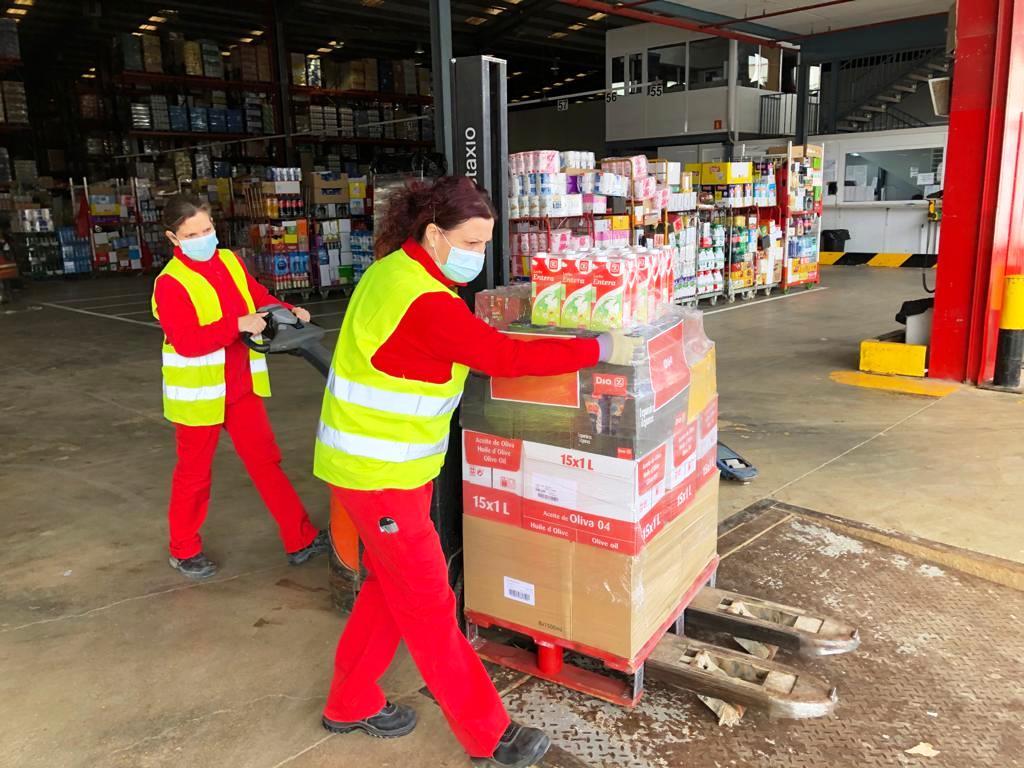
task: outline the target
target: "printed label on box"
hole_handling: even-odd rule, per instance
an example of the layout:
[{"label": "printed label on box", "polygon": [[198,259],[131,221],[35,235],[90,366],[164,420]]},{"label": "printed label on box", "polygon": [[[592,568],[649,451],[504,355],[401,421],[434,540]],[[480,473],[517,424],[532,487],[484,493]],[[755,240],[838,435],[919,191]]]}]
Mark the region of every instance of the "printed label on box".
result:
[{"label": "printed label on box", "polygon": [[521,440],[500,437],[468,430],[463,432],[464,438],[464,455],[466,464],[479,467],[486,466],[512,471],[517,471],[521,468],[523,444]]},{"label": "printed label on box", "polygon": [[545,502],[574,509],[577,505],[577,482],[570,480],[537,473],[531,475],[531,497]]},{"label": "printed label on box", "polygon": [[535,606],[535,585],[506,576],[507,577],[503,577],[504,587],[503,591],[506,598],[531,606]]},{"label": "printed label on box", "polygon": [[628,396],[628,377],[624,375],[600,373],[594,373],[592,383],[593,396],[597,397],[605,395],[616,396]]},{"label": "printed label on box", "polygon": [[687,387],[690,381],[690,371],[685,361],[683,345],[683,324],[680,322],[654,337],[647,342],[651,381],[654,394],[655,411],[677,396]]},{"label": "printed label on box", "polygon": [[663,481],[665,476],[665,454],[664,447],[659,447],[642,458],[637,464],[638,491],[640,495],[645,495]]}]

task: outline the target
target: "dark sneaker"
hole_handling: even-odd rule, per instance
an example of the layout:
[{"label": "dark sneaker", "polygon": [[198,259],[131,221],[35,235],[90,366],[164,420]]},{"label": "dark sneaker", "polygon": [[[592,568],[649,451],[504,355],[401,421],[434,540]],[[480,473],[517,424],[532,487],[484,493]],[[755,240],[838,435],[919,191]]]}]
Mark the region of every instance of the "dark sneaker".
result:
[{"label": "dark sneaker", "polygon": [[330,545],[327,530],[321,530],[310,544],[300,550],[287,554],[288,563],[293,566],[302,564],[306,562],[317,555],[327,552]]},{"label": "dark sneaker", "polygon": [[511,723],[501,738],[492,757],[488,759],[477,760],[473,762],[482,768],[498,767],[503,768],[528,768],[539,762],[551,747],[550,738],[541,730]]},{"label": "dark sneaker", "polygon": [[190,579],[199,580],[207,579],[215,575],[217,571],[217,567],[216,563],[209,559],[204,553],[201,552],[187,559],[179,559],[172,556],[169,559],[169,564],[174,568]]},{"label": "dark sneaker", "polygon": [[325,729],[333,733],[342,734],[357,731],[361,731],[378,738],[395,738],[407,735],[413,731],[417,722],[417,717],[415,711],[409,707],[393,704],[389,702],[378,714],[355,722],[343,722],[330,720],[326,716],[322,717],[322,724]]}]

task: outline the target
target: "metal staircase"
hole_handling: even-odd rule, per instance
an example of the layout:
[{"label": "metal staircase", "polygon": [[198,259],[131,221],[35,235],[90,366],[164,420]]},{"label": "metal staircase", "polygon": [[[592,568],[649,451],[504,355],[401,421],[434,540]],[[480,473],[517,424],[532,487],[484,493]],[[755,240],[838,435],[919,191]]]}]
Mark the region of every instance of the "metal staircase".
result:
[{"label": "metal staircase", "polygon": [[852,59],[842,62],[834,76],[839,77],[834,92],[839,95],[834,111],[836,132],[861,132],[927,126],[925,122],[896,107],[908,96],[927,86],[929,78],[942,76],[948,72],[948,59],[944,48],[928,48]]}]

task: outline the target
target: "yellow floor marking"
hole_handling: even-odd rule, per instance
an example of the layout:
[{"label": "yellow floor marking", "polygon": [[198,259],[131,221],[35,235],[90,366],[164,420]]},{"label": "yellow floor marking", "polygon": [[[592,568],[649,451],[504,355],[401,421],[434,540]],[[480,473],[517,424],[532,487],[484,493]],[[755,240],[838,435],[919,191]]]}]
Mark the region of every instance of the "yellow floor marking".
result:
[{"label": "yellow floor marking", "polygon": [[847,385],[892,392],[938,398],[944,397],[958,390],[961,386],[956,383],[931,379],[924,379],[872,374],[855,371],[844,370],[831,372],[830,377],[835,382]]}]

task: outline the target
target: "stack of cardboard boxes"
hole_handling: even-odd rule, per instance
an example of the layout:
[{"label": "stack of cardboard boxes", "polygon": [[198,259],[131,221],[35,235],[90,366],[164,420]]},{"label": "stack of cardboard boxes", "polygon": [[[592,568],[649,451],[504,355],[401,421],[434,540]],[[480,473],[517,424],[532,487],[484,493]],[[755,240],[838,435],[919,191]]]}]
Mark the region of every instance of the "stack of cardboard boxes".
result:
[{"label": "stack of cardboard boxes", "polygon": [[[717,404],[714,347],[705,336],[700,312],[676,309],[630,332],[642,338],[631,366],[604,365],[564,376],[505,379],[470,376],[462,406],[466,609],[470,616],[561,641],[591,652],[635,661],[679,611],[686,593],[713,568],[716,554],[717,502]],[[527,306],[520,295],[502,294],[492,300],[484,293],[478,315],[506,319],[511,308]],[[527,335],[584,335],[588,332],[512,324],[507,331]]]}]

